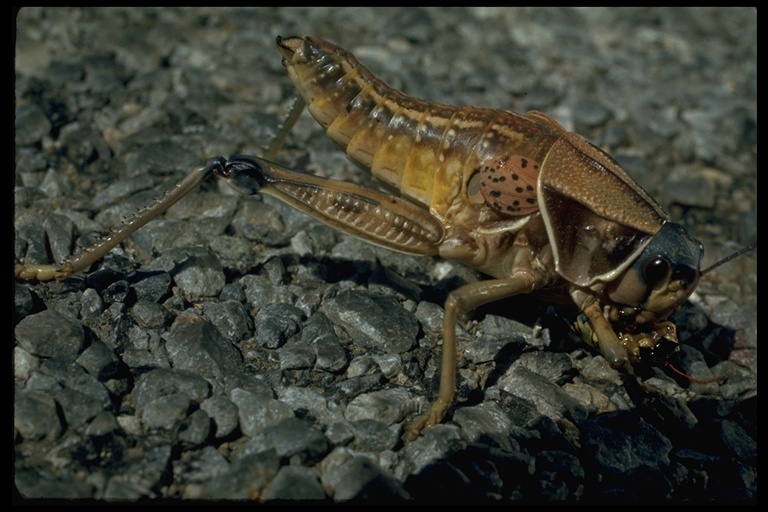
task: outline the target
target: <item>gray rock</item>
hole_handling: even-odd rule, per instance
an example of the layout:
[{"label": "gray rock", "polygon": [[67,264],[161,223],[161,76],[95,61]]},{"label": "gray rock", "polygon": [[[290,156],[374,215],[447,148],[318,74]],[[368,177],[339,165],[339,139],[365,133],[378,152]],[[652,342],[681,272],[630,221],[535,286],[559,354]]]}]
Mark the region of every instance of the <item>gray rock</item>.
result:
[{"label": "gray rock", "polygon": [[295,300],[294,294],[272,284],[265,275],[245,275],[241,280],[247,303],[253,309],[260,310],[268,304],[278,304],[285,303],[292,304]]},{"label": "gray rock", "polygon": [[238,413],[240,428],[243,433],[249,437],[253,437],[259,433],[262,429],[276,424],[287,418],[291,418],[295,415],[289,406],[272,398],[266,397],[238,388],[232,390],[229,398],[238,408]]},{"label": "gray rock", "polygon": [[523,335],[514,333],[501,338],[489,338],[485,337],[467,345],[464,354],[467,360],[476,363],[484,363],[494,361],[502,362],[508,364],[522,353],[525,343]]},{"label": "gray rock", "polygon": [[161,429],[172,431],[180,427],[181,423],[186,417],[192,402],[187,394],[178,392],[165,394],[163,396],[144,404],[137,412],[141,415],[142,421],[147,429]]},{"label": "gray rock", "polygon": [[159,354],[150,352],[146,350],[129,348],[122,354],[122,359],[125,364],[131,368],[142,370],[158,368],[170,368],[170,363],[165,354]]},{"label": "gray rock", "polygon": [[260,346],[270,348],[277,348],[282,346],[288,339],[299,331],[299,323],[303,317],[303,313],[299,308],[286,304],[266,304],[259,312],[256,316],[256,336],[257,342]]},{"label": "gray rock", "polygon": [[583,406],[568,395],[559,387],[544,377],[522,366],[514,366],[509,373],[500,379],[499,384],[504,391],[518,397],[532,402],[540,413],[550,417],[555,420],[565,417],[571,419],[577,423],[586,418],[587,414],[586,410]]},{"label": "gray rock", "polygon": [[585,471],[576,456],[567,452],[552,450],[545,450],[536,455],[536,469],[534,475],[540,486],[539,497],[546,502],[553,501],[561,502],[579,499],[583,490],[583,483],[585,475]]},{"label": "gray rock", "polygon": [[62,425],[56,413],[56,404],[50,393],[40,390],[24,390],[16,393],[14,403],[14,427],[24,440],[54,439],[58,437],[62,430]]},{"label": "gray rock", "polygon": [[93,490],[92,486],[85,482],[52,480],[49,474],[39,472],[35,470],[23,468],[15,472],[14,477],[14,484],[20,496],[26,499],[85,499],[93,495]]},{"label": "gray rock", "polygon": [[106,435],[119,429],[119,425],[114,415],[108,411],[101,411],[91,421],[85,431],[86,435],[97,437]]},{"label": "gray rock", "polygon": [[102,343],[97,341],[90,344],[78,357],[76,361],[92,375],[99,379],[104,379],[110,377],[116,373],[119,360],[112,350]]},{"label": "gray rock", "polygon": [[171,456],[171,445],[159,445],[150,447],[137,453],[138,457],[125,461],[128,470],[112,476],[108,481],[102,498],[109,501],[135,500],[143,496],[154,497],[158,495],[156,491],[165,472]]},{"label": "gray rock", "polygon": [[415,440],[405,446],[406,459],[397,467],[396,476],[401,479],[410,474],[417,474],[429,465],[443,458],[461,448],[463,444],[458,428],[452,425],[446,425],[440,424],[426,430]]},{"label": "gray rock", "polygon": [[34,105],[22,105],[16,109],[15,124],[15,130],[16,144],[21,146],[34,144],[38,142],[43,136],[47,135],[51,128],[51,124],[42,109]]},{"label": "gray rock", "polygon": [[583,465],[592,467],[588,477],[591,481],[600,482],[600,486],[590,486],[591,492],[597,492],[597,496],[585,496],[585,498],[616,499],[622,491],[637,499],[656,500],[665,498],[671,489],[671,482],[663,470],[670,465],[669,457],[672,445],[665,436],[633,412],[618,411],[613,413],[607,413],[587,420],[581,424],[582,447],[586,456]]},{"label": "gray rock", "polygon": [[253,322],[244,306],[239,302],[233,300],[229,300],[224,302],[206,302],[203,306],[204,315],[219,331],[225,338],[231,342],[236,344],[253,333]]},{"label": "gray rock", "polygon": [[398,431],[389,427],[383,422],[373,419],[360,419],[362,420],[351,421],[350,424],[355,436],[355,440],[353,447],[361,451],[368,452],[378,452],[393,449],[399,440]]},{"label": "gray rock", "polygon": [[67,216],[60,214],[52,214],[44,220],[44,225],[50,248],[53,261],[62,262],[66,260],[71,254],[72,244],[73,240],[74,224]]},{"label": "gray rock", "polygon": [[331,444],[334,446],[345,446],[353,440],[355,435],[352,427],[347,421],[340,421],[329,425],[325,432],[326,436]]},{"label": "gray rock", "polygon": [[358,395],[350,401],[345,412],[345,416],[348,421],[354,421],[366,419],[375,419],[384,422],[387,426],[401,421],[411,412],[413,407],[410,393],[403,388],[392,388]]},{"label": "gray rock", "polygon": [[690,437],[688,444],[706,454],[717,457],[734,456],[746,462],[755,462],[757,455],[757,445],[755,440],[749,435],[744,430],[738,423],[727,419],[711,419],[697,424]]},{"label": "gray rock", "polygon": [[168,337],[165,345],[170,360],[175,368],[193,370],[206,377],[220,379],[236,373],[240,370],[240,355],[228,340],[224,338],[212,324],[206,321],[200,321],[195,323],[177,324]]},{"label": "gray rock", "polygon": [[183,477],[177,481],[184,481],[184,492],[183,499],[202,499],[204,495],[209,482],[226,473],[230,467],[230,463],[215,447],[208,445],[199,450],[190,453],[190,457],[183,462]]},{"label": "gray rock", "polygon": [[338,372],[342,370],[346,367],[348,361],[347,354],[341,345],[333,329],[333,325],[325,314],[318,312],[310,317],[301,331],[300,336],[300,340],[310,344],[315,352],[315,364],[318,369],[330,372]]},{"label": "gray rock", "polygon": [[50,258],[46,246],[45,230],[43,226],[44,220],[40,215],[28,212],[19,215],[14,221],[14,227],[20,240],[24,240],[26,243],[23,254],[18,255],[26,263],[38,264],[50,262]]},{"label": "gray rock", "polygon": [[103,401],[92,397],[74,389],[64,388],[55,392],[54,398],[61,408],[68,428],[76,429],[95,416],[102,411],[104,405]]},{"label": "gray rock", "polygon": [[204,410],[198,409],[191,413],[182,423],[179,429],[179,439],[193,446],[198,446],[205,442],[209,435],[211,428],[211,420]]},{"label": "gray rock", "polygon": [[279,394],[280,401],[290,406],[298,418],[310,418],[315,421],[324,426],[328,426],[345,420],[338,405],[338,404],[328,401],[320,394],[310,389],[294,386],[287,388]]},{"label": "gray rock", "polygon": [[287,417],[264,427],[253,435],[253,439],[244,448],[240,456],[274,450],[279,458],[291,461],[296,464],[306,464],[310,465],[324,456],[328,448],[328,444],[324,435],[304,421],[294,417]]},{"label": "gray rock", "polygon": [[202,494],[202,499],[219,500],[251,500],[258,499],[263,493],[268,484],[273,480],[280,467],[280,462],[273,449],[267,452],[255,453],[241,457],[234,461],[225,472],[219,474],[209,482],[206,489]]},{"label": "gray rock", "polygon": [[350,292],[341,292],[336,298],[327,302],[322,310],[331,320],[343,326],[356,342],[360,344],[362,348],[379,350],[391,353],[401,353],[410,349],[415,345],[418,332],[418,322],[413,314],[403,309],[394,297],[361,292]]},{"label": "gray rock", "polygon": [[139,299],[130,310],[131,315],[142,328],[147,329],[152,329],[164,327],[168,323],[172,316],[168,310],[154,301],[146,299]]},{"label": "gray rock", "polygon": [[339,382],[331,391],[333,399],[343,400],[366,393],[375,392],[382,389],[387,380],[381,372],[376,372],[372,374],[348,378]]},{"label": "gray rock", "polygon": [[282,466],[264,495],[265,501],[291,501],[322,500],[326,498],[325,492],[320,484],[317,474],[310,467],[296,466]]},{"label": "gray rock", "polygon": [[101,407],[107,407],[111,405],[111,400],[108,392],[104,385],[79,365],[73,361],[69,361],[63,358],[56,357],[44,361],[39,370],[42,375],[53,379],[63,388],[76,391],[89,398],[101,404]]},{"label": "gray rock", "polygon": [[491,402],[487,402],[471,407],[463,407],[455,411],[453,420],[460,426],[465,437],[470,443],[474,442],[492,440],[496,442],[499,446],[508,450],[512,449],[509,434],[512,424],[508,415],[495,404]]},{"label": "gray rock", "polygon": [[135,291],[138,300],[145,300],[156,303],[163,297],[170,292],[170,285],[172,280],[171,275],[167,272],[140,272],[135,273],[142,278],[131,285]]},{"label": "gray rock", "polygon": [[16,283],[14,291],[14,321],[17,322],[17,318],[22,318],[26,317],[31,313],[33,305],[33,300],[32,295],[29,289]]},{"label": "gray rock", "polygon": [[300,342],[290,343],[278,349],[280,361],[280,367],[282,370],[303,369],[313,368],[315,361],[315,353],[310,346]]},{"label": "gray rock", "polygon": [[221,395],[217,395],[204,400],[200,405],[201,409],[206,412],[209,418],[213,421],[216,438],[224,438],[230,435],[238,426],[238,409],[236,405],[226,397]]},{"label": "gray rock", "polygon": [[198,404],[203,402],[210,394],[210,386],[207,381],[196,373],[175,369],[156,369],[140,376],[132,393],[133,398],[138,411],[153,401],[162,401],[163,397],[173,394],[182,394],[187,396],[190,401]]},{"label": "gray rock", "polygon": [[168,253],[177,264],[174,276],[174,280],[186,298],[193,300],[205,297],[217,296],[225,284],[221,263],[213,252],[207,249],[194,248],[178,249]]},{"label": "gray rock", "polygon": [[39,366],[39,359],[22,348],[17,346],[18,347],[14,347],[13,358],[14,379],[26,381],[32,376]]},{"label": "gray rock", "polygon": [[87,324],[96,334],[100,340],[110,348],[119,353],[127,349],[131,346],[131,331],[136,325],[130,316],[126,314],[126,306],[121,302],[116,302],[107,307],[103,313]]},{"label": "gray rock", "polygon": [[334,488],[333,498],[335,502],[358,501],[366,501],[379,504],[383,502],[394,501],[399,501],[410,497],[399,481],[376,464],[364,456],[351,457],[347,462],[324,475],[323,481]]},{"label": "gray rock", "polygon": [[15,335],[20,345],[31,354],[44,357],[53,357],[57,356],[70,358],[74,358],[82,350],[84,343],[84,331],[81,323],[77,320],[52,310],[46,310],[25,318],[15,327]]}]

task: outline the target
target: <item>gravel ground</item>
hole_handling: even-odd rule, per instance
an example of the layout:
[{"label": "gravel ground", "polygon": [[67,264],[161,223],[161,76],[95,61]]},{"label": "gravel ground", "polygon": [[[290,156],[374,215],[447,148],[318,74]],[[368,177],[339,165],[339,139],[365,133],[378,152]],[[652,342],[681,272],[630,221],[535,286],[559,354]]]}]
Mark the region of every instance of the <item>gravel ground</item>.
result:
[{"label": "gravel ground", "polygon": [[[749,503],[757,500],[756,250],[706,275],[696,293],[674,318],[685,344],[678,367],[695,377],[727,376],[721,383],[694,384],[654,368],[638,368],[638,378],[624,378],[566,332],[566,313],[526,297],[491,305],[461,319],[459,399],[446,420],[413,442],[403,441],[403,427],[436,396],[443,299],[452,288],[480,278],[470,270],[435,259],[406,257],[345,237],[268,198],[239,196],[212,180],[140,231],[86,274],[61,283],[15,283],[14,463],[16,498],[131,500],[146,498],[334,502],[350,500],[449,502]],[[31,262],[60,261],[109,231],[212,155],[261,154],[294,97],[273,42],[277,35],[315,35],[345,46],[389,84],[412,95],[448,103],[543,111],[611,152],[662,205],[705,244],[705,265],[756,240],[756,11],[752,9],[282,9],[23,9],[17,16],[16,53],[15,259]],[[366,180],[307,115],[298,122],[278,160],[288,166],[349,181]],[[530,335],[537,320],[544,328],[540,338]]]}]

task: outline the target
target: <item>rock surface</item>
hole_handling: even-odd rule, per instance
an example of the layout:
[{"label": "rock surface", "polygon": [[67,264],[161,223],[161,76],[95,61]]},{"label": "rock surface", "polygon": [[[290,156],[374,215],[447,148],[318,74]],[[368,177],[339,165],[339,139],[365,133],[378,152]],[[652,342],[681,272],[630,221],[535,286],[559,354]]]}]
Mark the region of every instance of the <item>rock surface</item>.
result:
[{"label": "rock surface", "polygon": [[[448,291],[479,276],[468,270],[436,259],[407,257],[351,240],[268,198],[236,196],[212,180],[141,230],[87,273],[60,283],[16,283],[14,319],[14,464],[16,499],[142,500],[147,498],[323,502],[415,500],[426,503],[753,503],[757,500],[756,257],[745,255],[705,276],[696,294],[673,318],[686,345],[678,367],[695,376],[728,376],[719,383],[697,384],[657,369],[638,370],[638,378],[626,378],[568,334],[560,312],[529,296],[501,302],[462,318],[459,329],[458,401],[444,422],[408,443],[403,429],[437,395],[443,302]],[[16,85],[15,252],[17,260],[45,263],[92,244],[212,155],[263,154],[294,95],[273,42],[277,35],[316,35],[348,48],[386,82],[415,96],[448,103],[543,111],[607,150],[679,221],[687,225],[706,246],[706,265],[756,240],[756,11],[748,8],[704,9],[324,9],[71,9],[29,8],[16,15]],[[298,122],[277,159],[286,165],[348,181],[367,180],[306,116]],[[531,326],[539,319],[544,332],[533,338]]]}]

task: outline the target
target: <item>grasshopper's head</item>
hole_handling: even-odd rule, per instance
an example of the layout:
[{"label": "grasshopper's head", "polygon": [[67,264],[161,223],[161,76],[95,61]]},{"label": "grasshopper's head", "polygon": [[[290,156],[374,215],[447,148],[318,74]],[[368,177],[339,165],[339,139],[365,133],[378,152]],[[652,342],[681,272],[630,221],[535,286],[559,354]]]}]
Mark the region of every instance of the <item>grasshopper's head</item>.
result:
[{"label": "grasshopper's head", "polygon": [[[603,313],[615,331],[630,363],[644,362],[662,366],[667,364],[671,356],[680,350],[675,325],[665,319],[683,303],[695,289],[701,276],[700,263],[703,252],[702,245],[681,226],[673,223],[665,223],[638,256],[623,272],[605,284],[600,301]],[[598,346],[597,332],[582,318],[574,326],[584,339]]]},{"label": "grasshopper's head", "polygon": [[703,245],[691,236],[682,226],[672,223],[666,223],[627,270],[606,286],[604,295],[619,311],[622,317],[637,325],[663,321],[689,297],[698,284],[701,274],[700,265],[703,254]]},{"label": "grasshopper's head", "polygon": [[701,276],[700,264],[703,253],[703,246],[678,224],[665,223],[639,256],[622,274],[606,285],[603,295],[603,303],[608,318],[619,336],[630,362],[646,361],[652,364],[664,365],[671,355],[679,349],[675,326],[665,319],[685,302],[695,289]]}]

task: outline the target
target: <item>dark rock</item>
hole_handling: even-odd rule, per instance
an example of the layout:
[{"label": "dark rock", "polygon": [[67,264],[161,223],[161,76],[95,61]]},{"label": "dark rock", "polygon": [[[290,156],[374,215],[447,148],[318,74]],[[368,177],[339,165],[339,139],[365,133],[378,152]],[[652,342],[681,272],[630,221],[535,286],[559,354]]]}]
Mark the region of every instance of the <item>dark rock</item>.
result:
[{"label": "dark rock", "polygon": [[318,461],[327,452],[328,444],[324,435],[301,419],[290,416],[266,426],[254,434],[252,439],[243,449],[241,457],[252,453],[259,453],[273,449],[279,458],[289,460],[295,464],[304,464],[311,465],[314,461]]},{"label": "dark rock", "polygon": [[238,426],[238,407],[225,396],[218,395],[205,400],[200,405],[201,409],[206,412],[213,422],[215,428],[214,433],[216,438],[223,438],[229,436]]},{"label": "dark rock", "polygon": [[239,302],[232,300],[221,302],[208,302],[203,305],[204,316],[213,324],[226,339],[236,344],[245,338],[251,335],[253,331],[253,322],[244,306]]},{"label": "dark rock", "polygon": [[227,471],[221,473],[209,482],[206,489],[202,495],[203,499],[218,500],[254,500],[260,497],[267,486],[274,478],[280,467],[280,461],[273,449],[266,452],[254,453],[240,457],[230,465]]},{"label": "dark rock", "polygon": [[101,380],[114,376],[117,371],[119,360],[112,350],[102,343],[95,341],[82,352],[76,361],[92,375]]},{"label": "dark rock", "polygon": [[323,307],[323,312],[333,321],[343,326],[352,337],[355,342],[365,349],[374,349],[392,353],[401,353],[411,349],[415,344],[419,328],[415,316],[402,308],[395,298],[371,293],[357,292],[342,292],[339,296],[327,302]]},{"label": "dark rock", "polygon": [[326,496],[315,471],[309,467],[297,466],[282,466],[266,492],[264,498],[266,502],[275,501],[291,501],[324,500]]},{"label": "dark rock", "polygon": [[243,433],[250,437],[256,436],[262,429],[278,423],[287,418],[291,418],[295,415],[289,406],[272,398],[266,396],[260,395],[239,388],[233,390],[230,394],[230,399],[238,408],[238,413],[240,428]]},{"label": "dark rock", "polygon": [[329,484],[333,483],[334,491],[333,497],[336,502],[357,501],[366,501],[379,504],[394,501],[399,501],[410,498],[409,494],[404,490],[402,484],[395,478],[369,459],[361,456],[351,458],[344,464],[329,472],[324,478]]},{"label": "dark rock", "polygon": [[618,411],[599,415],[581,423],[583,466],[589,481],[585,486],[585,500],[623,500],[630,495],[634,499],[655,501],[667,498],[671,488],[671,483],[664,470],[670,465],[669,456],[672,446],[666,437],[633,412]]},{"label": "dark rock", "polygon": [[16,393],[14,403],[14,426],[17,432],[26,440],[37,440],[42,439],[53,440],[61,434],[62,426],[56,411],[56,404],[51,393],[41,390],[25,390]]},{"label": "dark rock", "polygon": [[272,348],[277,348],[281,346],[292,336],[298,332],[299,328],[299,323],[303,316],[303,312],[299,309],[293,306],[285,304],[266,304],[259,312],[256,316],[256,338],[259,345],[263,347]]},{"label": "dark rock", "polygon": [[185,395],[190,402],[200,404],[209,396],[210,388],[208,382],[197,374],[191,372],[175,369],[156,369],[140,376],[132,393],[133,399],[139,412],[153,402],[162,402],[167,395]]},{"label": "dark rock", "polygon": [[84,343],[84,331],[81,323],[77,320],[52,310],[46,310],[27,317],[21,320],[15,329],[15,335],[20,345],[32,354],[44,357],[61,357],[74,358],[82,350]]},{"label": "dark rock", "polygon": [[355,437],[354,447],[362,451],[369,452],[378,452],[394,448],[399,439],[398,432],[390,428],[383,422],[373,419],[360,419],[362,420],[351,421],[350,424],[354,433]]},{"label": "dark rock", "polygon": [[310,344],[315,352],[315,364],[318,369],[336,373],[343,370],[346,366],[348,361],[346,352],[341,345],[338,338],[333,330],[333,326],[325,314],[318,312],[310,317],[301,331],[300,336],[300,340]]},{"label": "dark rock", "polygon": [[166,348],[170,360],[174,367],[181,369],[193,369],[206,377],[223,379],[240,371],[241,358],[230,342],[222,336],[212,324],[206,321],[184,324],[177,324],[172,330],[166,342]]},{"label": "dark rock", "polygon": [[556,421],[563,417],[568,418],[578,423],[587,417],[587,412],[583,406],[568,395],[559,387],[546,378],[522,366],[513,366],[510,372],[499,380],[499,384],[504,391],[531,402],[535,405],[539,413],[548,416]]},{"label": "dark rock", "polygon": [[387,426],[401,421],[412,412],[413,406],[410,393],[403,388],[391,388],[358,395],[350,401],[345,412],[345,416],[348,421],[353,421],[367,419],[375,419],[384,422]]},{"label": "dark rock", "polygon": [[51,128],[51,124],[42,109],[35,105],[22,105],[17,108],[15,119],[15,137],[16,144],[20,146],[31,145],[39,142],[42,137],[48,134]]}]

